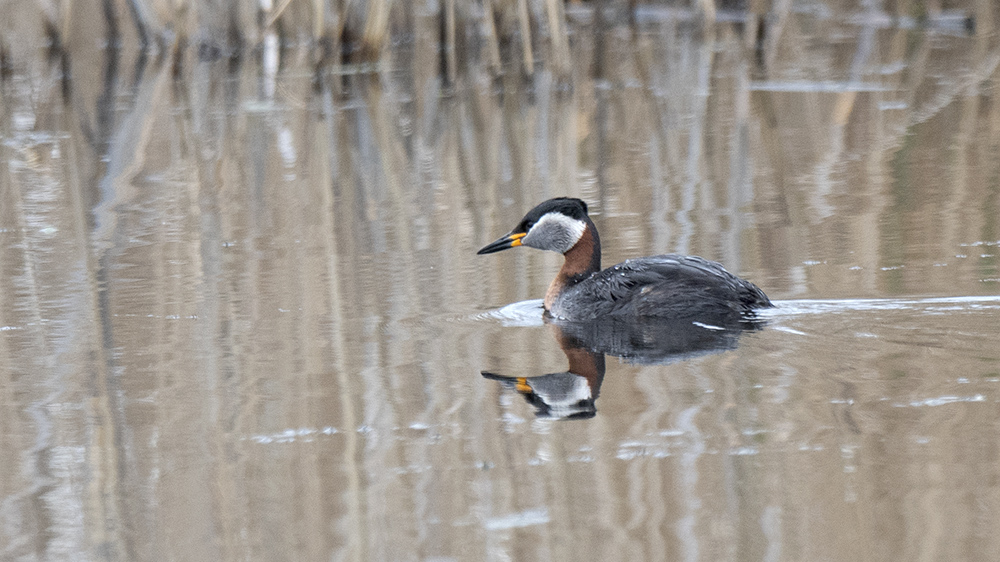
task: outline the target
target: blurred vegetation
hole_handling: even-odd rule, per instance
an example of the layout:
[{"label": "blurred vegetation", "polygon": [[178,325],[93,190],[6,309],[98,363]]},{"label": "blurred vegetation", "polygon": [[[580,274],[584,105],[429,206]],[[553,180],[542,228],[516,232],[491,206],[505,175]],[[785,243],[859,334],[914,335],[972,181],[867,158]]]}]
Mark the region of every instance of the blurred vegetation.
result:
[{"label": "blurred vegetation", "polygon": [[[416,19],[436,19],[442,74],[453,79],[465,63],[485,64],[494,73],[519,66],[527,75],[532,73],[537,60],[544,60],[557,74],[566,75],[570,63],[568,27],[572,20],[600,25],[666,17],[709,24],[718,20],[737,21],[746,26],[748,41],[765,46],[794,7],[789,0],[683,0],[645,3],[638,0],[599,0],[592,2],[553,0],[443,0],[415,2],[400,0],[236,0],[224,1],[174,0],[3,0],[0,22],[0,71],[9,76],[12,66],[42,48],[59,57],[96,45],[112,49],[134,48],[151,57],[169,57],[179,66],[189,55],[204,59],[251,57],[270,45],[308,50],[318,66],[384,62],[392,46],[415,41]],[[901,0],[887,3],[879,15],[893,21],[921,25],[942,21],[947,25],[972,28],[973,18],[948,18],[948,0]],[[870,16],[872,7],[857,6]]]},{"label": "blurred vegetation", "polygon": [[260,51],[270,40],[285,48],[308,48],[317,64],[366,63],[382,61],[391,43],[413,41],[415,18],[432,17],[437,19],[444,71],[453,75],[461,58],[470,52],[496,69],[503,53],[521,61],[528,72],[532,71],[536,49],[543,44],[552,50],[558,65],[568,64],[565,4],[559,0],[441,0],[437,3],[382,0],[235,0],[227,2],[180,0],[6,0],[0,3],[6,16],[0,21],[0,65],[9,70],[20,54],[46,47],[53,54],[70,53],[87,42],[115,48],[136,47],[151,56],[169,56],[180,63],[189,51],[202,59],[244,57]]}]

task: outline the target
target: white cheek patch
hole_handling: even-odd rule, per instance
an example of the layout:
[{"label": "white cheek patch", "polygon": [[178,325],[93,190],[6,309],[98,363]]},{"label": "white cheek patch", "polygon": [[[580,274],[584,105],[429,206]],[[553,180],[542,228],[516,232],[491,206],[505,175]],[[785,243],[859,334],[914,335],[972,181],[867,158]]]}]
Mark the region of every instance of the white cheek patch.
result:
[{"label": "white cheek patch", "polygon": [[542,249],[546,249],[564,253],[573,247],[581,238],[587,226],[584,221],[574,219],[560,213],[547,213],[540,218],[531,228],[522,241],[524,245]]},{"label": "white cheek patch", "polygon": [[566,417],[578,411],[577,404],[591,399],[593,395],[592,390],[586,378],[566,372],[536,378],[535,383],[531,385],[532,389],[551,409],[553,417]]}]

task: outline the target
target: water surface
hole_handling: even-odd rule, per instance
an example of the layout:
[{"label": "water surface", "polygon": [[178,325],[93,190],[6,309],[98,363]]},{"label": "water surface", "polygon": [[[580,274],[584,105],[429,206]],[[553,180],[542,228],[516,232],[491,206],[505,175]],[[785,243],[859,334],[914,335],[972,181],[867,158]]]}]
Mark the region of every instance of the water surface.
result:
[{"label": "water surface", "polygon": [[[994,6],[967,8],[977,25],[914,25],[830,3],[791,9],[772,38],[757,46],[738,20],[704,26],[649,8],[634,22],[598,22],[579,7],[570,9],[571,71],[558,73],[541,60],[531,76],[470,65],[452,85],[439,79],[431,17],[379,72],[315,72],[303,52],[282,50],[280,66],[195,59],[178,77],[168,63],[101,49],[75,57],[71,84],[43,56],[22,61],[0,87],[0,491],[0,558],[14,560],[836,560],[995,559],[1000,511],[1000,206],[1000,95]],[[475,250],[509,230],[529,207],[555,194],[584,197],[602,234],[605,266],[631,257],[673,251],[713,258],[760,285],[777,303],[762,325],[656,361],[579,351],[559,327],[542,322],[537,302],[559,266],[559,256],[524,249],[478,257]],[[539,395],[589,398],[586,416],[560,421],[577,399],[546,408]],[[594,376],[565,375],[580,365]]]}]

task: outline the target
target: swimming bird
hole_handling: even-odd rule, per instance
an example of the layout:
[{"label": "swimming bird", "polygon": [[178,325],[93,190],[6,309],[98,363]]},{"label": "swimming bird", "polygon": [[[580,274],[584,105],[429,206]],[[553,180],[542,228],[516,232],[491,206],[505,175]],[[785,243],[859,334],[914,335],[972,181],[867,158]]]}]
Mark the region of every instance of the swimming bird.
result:
[{"label": "swimming bird", "polygon": [[562,253],[565,259],[561,269],[548,288],[544,300],[544,309],[550,317],[571,321],[590,321],[598,319],[639,317],[668,319],[708,317],[717,318],[722,315],[752,316],[755,310],[773,306],[764,292],[751,282],[735,276],[718,263],[694,256],[668,254],[630,259],[601,271],[601,246],[597,228],[589,217],[586,202],[575,198],[558,197],[545,201],[529,211],[511,232],[479,250],[477,254],[487,254],[522,246]]}]

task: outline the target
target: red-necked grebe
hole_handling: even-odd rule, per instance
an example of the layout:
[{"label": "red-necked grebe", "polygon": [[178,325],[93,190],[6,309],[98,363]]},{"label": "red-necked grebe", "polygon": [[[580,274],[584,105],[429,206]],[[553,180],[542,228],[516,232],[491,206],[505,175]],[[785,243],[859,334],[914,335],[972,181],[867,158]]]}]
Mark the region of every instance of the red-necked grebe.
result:
[{"label": "red-necked grebe", "polygon": [[773,306],[766,295],[755,285],[728,272],[721,264],[698,257],[670,254],[631,259],[602,271],[600,239],[596,227],[589,217],[586,203],[579,199],[559,197],[545,201],[531,210],[510,233],[479,250],[477,254],[489,254],[521,245],[561,253],[565,256],[564,264],[545,294],[544,308],[551,317],[573,321],[588,321],[607,317],[692,318],[730,313],[746,315],[757,309]]}]

